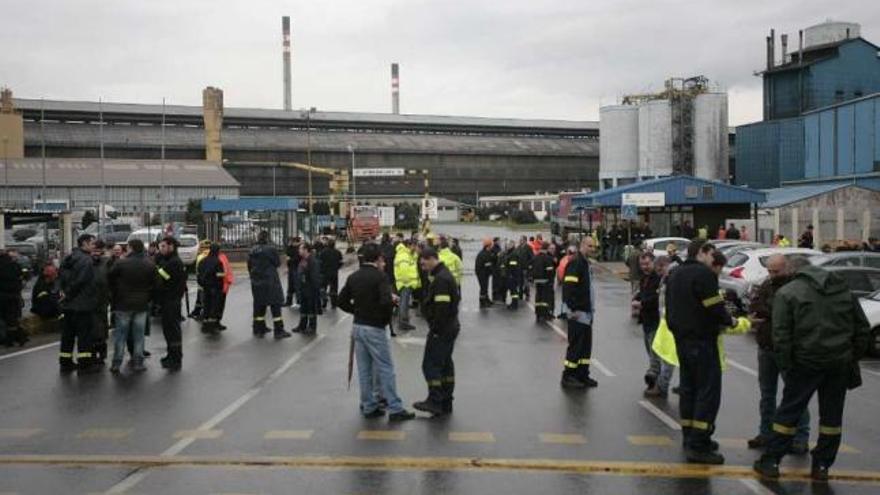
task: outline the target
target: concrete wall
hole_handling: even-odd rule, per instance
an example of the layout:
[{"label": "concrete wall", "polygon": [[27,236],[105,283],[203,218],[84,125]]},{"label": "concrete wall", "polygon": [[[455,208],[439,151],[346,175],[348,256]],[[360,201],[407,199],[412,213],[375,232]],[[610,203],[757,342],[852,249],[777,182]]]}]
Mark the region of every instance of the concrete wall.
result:
[{"label": "concrete wall", "polygon": [[[870,237],[880,237],[880,192],[856,187],[847,187],[774,210],[771,215],[778,215],[778,230],[774,230],[795,241],[810,223],[814,225],[814,238],[818,238],[817,247],[825,243],[840,240],[866,240]],[[771,216],[770,225],[776,221]],[[761,228],[769,228],[763,222]]]}]

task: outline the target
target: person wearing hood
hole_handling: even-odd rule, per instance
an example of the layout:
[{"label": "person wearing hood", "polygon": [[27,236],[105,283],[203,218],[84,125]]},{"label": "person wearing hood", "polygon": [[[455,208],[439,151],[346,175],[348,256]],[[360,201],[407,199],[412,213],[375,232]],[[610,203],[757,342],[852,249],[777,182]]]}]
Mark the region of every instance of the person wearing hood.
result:
[{"label": "person wearing hood", "polygon": [[58,280],[58,269],[51,263],[47,263],[43,268],[41,273],[33,288],[31,312],[40,317],[46,319],[58,318],[61,314],[60,301],[60,284]]},{"label": "person wearing hood", "polygon": [[777,365],[785,377],[782,402],[775,412],[771,434],[764,454],[754,464],[755,471],[767,478],[779,477],[779,463],[790,448],[797,432],[797,425],[813,396],[818,393],[819,413],[819,434],[816,447],[812,451],[811,477],[818,482],[828,481],[828,470],[834,462],[841,443],[844,406],[847,390],[861,385],[858,362],[867,352],[871,339],[870,326],[858,300],[853,295],[844,279],[837,274],[806,263],[795,274],[790,282],[778,290],[774,299],[772,318],[772,342]]},{"label": "person wearing hood", "polygon": [[415,248],[415,242],[410,238],[397,244],[394,260],[394,279],[399,297],[398,309],[399,327],[403,332],[416,329],[410,322],[409,312],[414,291],[418,289],[421,285],[418,266],[418,258]]},{"label": "person wearing hood", "polygon": [[274,247],[269,244],[269,232],[261,231],[258,235],[257,245],[253,247],[249,255],[247,265],[250,276],[253,301],[253,336],[263,338],[269,331],[266,322],[266,309],[269,308],[273,319],[274,339],[280,339],[288,338],[292,335],[284,329],[284,324],[280,306],[284,303],[284,296],[278,270],[280,266],[280,259]]}]

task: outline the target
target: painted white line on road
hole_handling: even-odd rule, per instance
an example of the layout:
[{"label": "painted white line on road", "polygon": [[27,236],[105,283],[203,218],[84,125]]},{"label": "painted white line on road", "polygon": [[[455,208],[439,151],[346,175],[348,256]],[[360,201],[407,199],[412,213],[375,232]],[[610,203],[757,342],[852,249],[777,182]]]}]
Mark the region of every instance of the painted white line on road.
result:
[{"label": "painted white line on road", "polygon": [[[236,412],[264,389],[287,371],[325,338],[326,334],[316,335],[315,339],[297,352],[265,378],[214,416],[200,425],[193,431],[198,432],[213,430],[224,420]],[[134,472],[105,492],[107,494],[119,494],[124,493],[140,483],[149,473],[149,469],[142,469]],[[159,455],[163,456],[172,457],[179,454],[196,440],[193,435],[180,440]],[[336,326],[348,319],[351,315],[345,315],[337,321]]]},{"label": "painted white line on road", "polygon": [[758,378],[758,372],[732,359],[728,358],[727,357],[726,361],[728,365],[745,373],[753,376]]},{"label": "painted white line on road", "polygon": [[863,367],[861,367],[861,370],[864,372],[874,376],[880,377],[880,372],[870,369]]},{"label": "painted white line on road", "polygon": [[[617,375],[608,368],[598,360],[594,358],[591,358],[591,365],[597,369],[607,377],[614,377]],[[567,336],[566,332],[562,330],[559,326],[552,322],[547,322],[554,331],[564,339],[567,341]]]},{"label": "painted white line on road", "polygon": [[758,480],[754,479],[740,479],[739,482],[745,486],[753,493],[757,495],[776,495],[776,492],[764,485]]},{"label": "painted white line on road", "polygon": [[58,342],[54,342],[42,345],[32,348],[7,354],[0,357],[0,361],[1,361],[28,354],[40,351],[46,349],[54,347],[59,345],[60,341]]},{"label": "painted white line on road", "polygon": [[649,412],[673,430],[678,431],[682,431],[679,422],[646,400],[641,400],[637,403],[643,408]]}]

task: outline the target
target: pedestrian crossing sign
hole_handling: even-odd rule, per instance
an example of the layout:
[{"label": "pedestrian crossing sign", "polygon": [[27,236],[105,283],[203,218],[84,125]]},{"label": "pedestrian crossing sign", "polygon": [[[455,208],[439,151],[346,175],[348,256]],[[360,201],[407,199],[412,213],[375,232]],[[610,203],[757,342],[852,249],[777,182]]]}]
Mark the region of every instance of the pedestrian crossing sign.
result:
[{"label": "pedestrian crossing sign", "polygon": [[638,209],[636,205],[622,205],[620,214],[622,219],[627,220],[638,220]]}]

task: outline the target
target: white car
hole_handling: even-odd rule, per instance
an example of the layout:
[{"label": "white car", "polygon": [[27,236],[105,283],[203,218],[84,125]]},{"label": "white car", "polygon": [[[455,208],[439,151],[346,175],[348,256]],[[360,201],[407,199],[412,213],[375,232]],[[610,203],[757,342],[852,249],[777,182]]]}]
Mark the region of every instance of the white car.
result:
[{"label": "white car", "polygon": [[741,251],[730,256],[726,265],[723,269],[719,282],[721,289],[735,292],[747,308],[747,299],[751,288],[763,282],[769,275],[766,268],[766,262],[772,255],[781,254],[788,258],[802,257],[807,258],[822,255],[820,251],[810,249],[789,247],[790,248],[770,248],[747,250]]},{"label": "white car", "polygon": [[671,243],[677,245],[677,253],[680,258],[685,259],[687,256],[687,249],[691,242],[691,241],[685,238],[677,237],[662,237],[658,238],[652,238],[644,240],[646,250],[653,253],[655,257],[663,256],[667,255],[666,246]]},{"label": "white car", "polygon": [[131,241],[133,239],[140,239],[144,244],[145,248],[148,247],[151,242],[158,242],[163,235],[163,228],[156,226],[136,230],[129,234],[125,242]]},{"label": "white car", "polygon": [[872,335],[872,343],[869,353],[875,357],[880,357],[880,291],[878,291],[860,299],[860,303],[871,327]]},{"label": "white car", "polygon": [[188,267],[195,264],[199,249],[199,241],[197,235],[187,234],[183,234],[178,237],[179,245],[178,254],[184,265]]}]

